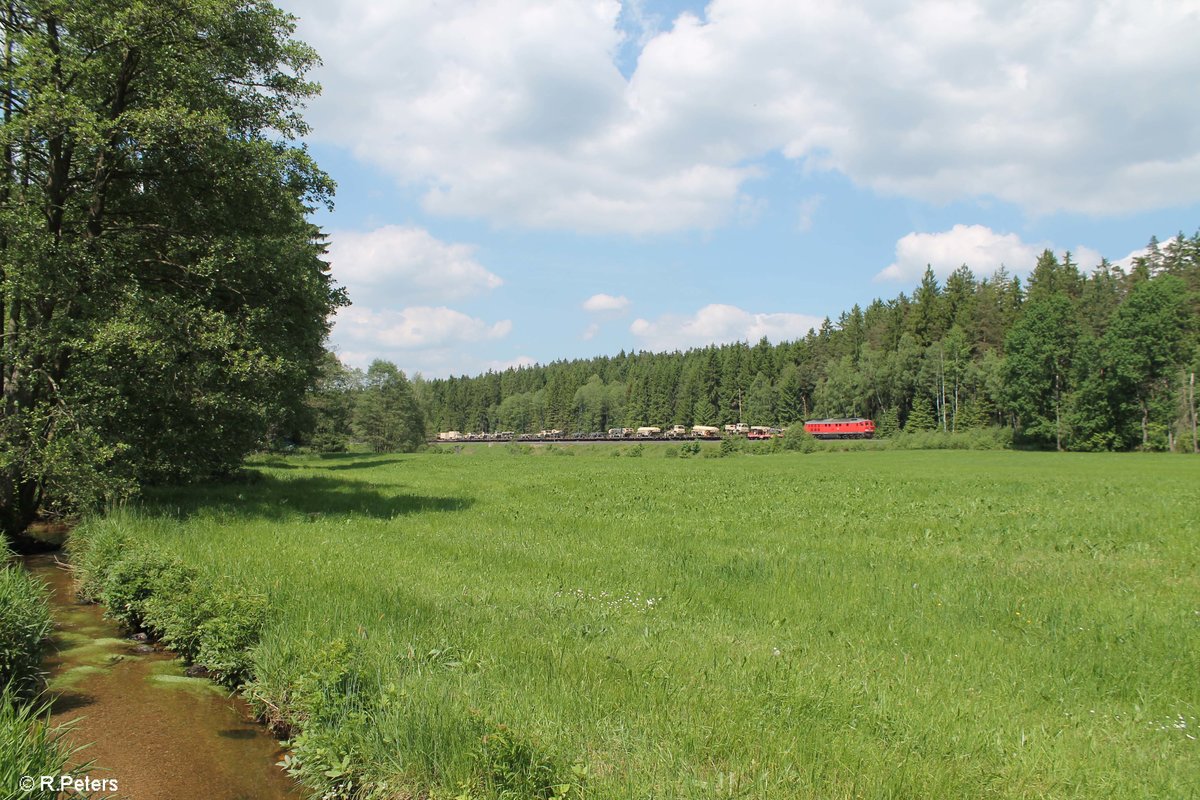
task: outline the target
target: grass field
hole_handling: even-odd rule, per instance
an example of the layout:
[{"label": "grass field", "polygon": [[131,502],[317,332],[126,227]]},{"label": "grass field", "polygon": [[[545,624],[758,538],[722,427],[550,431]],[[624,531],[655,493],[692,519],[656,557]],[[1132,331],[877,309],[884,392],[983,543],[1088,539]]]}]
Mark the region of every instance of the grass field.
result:
[{"label": "grass field", "polygon": [[323,660],[336,639],[358,650],[378,701],[338,720],[326,747],[401,785],[451,796],[496,793],[477,781],[481,729],[506,731],[517,758],[544,754],[556,777],[588,798],[1195,797],[1200,778],[1200,460],[1191,457],[990,452],[858,452],[700,458],[614,458],[607,447],[559,456],[480,447],[454,455],[302,457],[259,460],[260,479],[154,495],[144,511],[113,514],[108,521],[160,545],[218,579],[267,592],[275,611],[255,658],[258,683],[283,695]]}]

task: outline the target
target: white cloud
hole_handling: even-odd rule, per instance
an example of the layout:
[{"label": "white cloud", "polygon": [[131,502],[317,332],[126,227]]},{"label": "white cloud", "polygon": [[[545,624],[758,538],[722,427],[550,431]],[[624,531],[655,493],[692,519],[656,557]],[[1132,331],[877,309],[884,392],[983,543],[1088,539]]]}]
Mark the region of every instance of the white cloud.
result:
[{"label": "white cloud", "polygon": [[1088,274],[1099,265],[1103,257],[1100,252],[1092,248],[1081,245],[1072,252],[1072,258],[1079,268],[1084,274]]},{"label": "white cloud", "polygon": [[919,281],[928,264],[939,278],[944,278],[963,264],[968,265],[977,276],[987,276],[1003,265],[1011,272],[1027,272],[1033,267],[1038,255],[1046,247],[1026,244],[1015,234],[999,234],[984,225],[959,225],[943,233],[909,233],[897,242],[895,250],[895,261],[875,276],[875,281],[901,281],[911,283]]},{"label": "white cloud", "polygon": [[[874,281],[897,281],[915,284],[921,279],[928,264],[938,278],[943,279],[965,263],[977,277],[987,277],[1002,266],[1012,275],[1024,275],[1032,271],[1043,250],[1050,249],[1063,261],[1067,252],[1048,243],[1027,244],[1016,234],[1000,234],[985,226],[958,224],[948,231],[936,233],[909,233],[898,241],[895,248],[895,261],[876,275]],[[1072,260],[1082,273],[1088,274],[1100,264],[1104,254],[1084,244],[1070,250]],[[1111,263],[1126,270],[1130,268],[1133,259],[1146,253],[1146,248],[1140,248]]]},{"label": "white cloud", "polygon": [[1127,272],[1132,269],[1134,260],[1140,257],[1147,255],[1149,251],[1148,248],[1143,247],[1133,251],[1124,257],[1116,260],[1111,263],[1115,266]]},{"label": "white cloud", "polygon": [[505,360],[492,360],[485,362],[486,370],[501,372],[505,371],[509,369],[532,366],[537,363],[533,357],[526,355],[521,355],[514,358]]},{"label": "white cloud", "polygon": [[601,293],[589,297],[582,305],[582,308],[587,311],[595,313],[608,312],[621,312],[627,309],[630,304],[629,299],[623,295],[617,296]]},{"label": "white cloud", "polygon": [[347,287],[353,301],[367,300],[377,306],[381,297],[394,296],[403,304],[419,302],[448,302],[502,286],[502,279],[486,269],[474,258],[474,246],[463,244],[450,244],[440,241],[421,227],[389,225],[368,232],[336,231],[330,235],[329,258],[335,278]]},{"label": "white cloud", "polygon": [[824,199],[822,195],[814,195],[803,199],[797,206],[797,229],[801,232],[807,232],[812,229],[814,221],[814,217]]},{"label": "white cloud", "polygon": [[590,323],[581,335],[581,338],[585,341],[589,341],[595,337],[600,331],[600,325],[597,323]]},{"label": "white cloud", "polygon": [[631,323],[630,330],[650,350],[671,350],[737,341],[755,342],[764,337],[776,342],[801,338],[823,322],[820,318],[808,315],[789,313],[752,313],[731,305],[709,304],[690,316],[667,314],[652,322],[640,318]]},{"label": "white cloud", "polygon": [[1060,211],[1112,214],[1200,201],[1200,107],[1192,101],[1200,68],[1200,19],[1195,2],[1063,0],[1052,4],[932,0],[890,5],[867,0],[712,0],[703,20],[685,13],[668,26],[642,25],[645,45],[628,81],[613,63],[623,43],[618,0],[481,0],[469,3],[286,0],[285,6],[302,16],[299,34],[318,48],[328,65],[319,73],[327,91],[310,111],[319,137],[353,149],[357,156],[421,191],[427,210],[522,226],[639,233],[720,226],[757,202],[742,189],[758,158],[779,151],[810,169],[834,169],[875,190],[933,201],[995,197],[1037,214]]},{"label": "white cloud", "polygon": [[334,337],[340,342],[348,341],[358,348],[368,345],[384,351],[428,349],[503,338],[511,332],[513,322],[505,320],[492,324],[446,307],[417,306],[394,310],[376,310],[356,305],[339,311],[335,322]]}]

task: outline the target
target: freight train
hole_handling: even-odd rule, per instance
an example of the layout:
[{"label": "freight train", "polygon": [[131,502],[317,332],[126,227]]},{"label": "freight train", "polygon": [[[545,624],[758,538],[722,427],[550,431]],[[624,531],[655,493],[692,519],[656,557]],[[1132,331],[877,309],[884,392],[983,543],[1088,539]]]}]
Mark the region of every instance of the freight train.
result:
[{"label": "freight train", "polygon": [[[665,429],[655,426],[644,426],[636,428],[611,427],[606,431],[570,433],[555,429],[531,433],[517,434],[513,432],[479,433],[444,432],[438,434],[437,442],[490,441],[586,441],[639,440],[657,441],[687,439],[719,439],[723,432],[715,426],[696,425],[689,428],[682,425],[675,425]],[[876,429],[871,419],[857,418],[831,418],[806,421],[803,429],[814,438],[827,439],[857,439],[872,438]],[[740,436],[760,440],[784,436],[786,429],[737,423],[724,425],[724,436]]]}]

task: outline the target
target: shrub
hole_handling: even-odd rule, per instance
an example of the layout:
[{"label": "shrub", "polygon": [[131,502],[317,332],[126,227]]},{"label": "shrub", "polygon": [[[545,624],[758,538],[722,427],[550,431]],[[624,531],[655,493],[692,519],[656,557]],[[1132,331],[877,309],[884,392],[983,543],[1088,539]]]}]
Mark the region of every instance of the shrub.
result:
[{"label": "shrub", "polygon": [[147,601],[156,593],[162,594],[165,585],[172,579],[176,562],[144,545],[139,545],[126,551],[120,559],[109,568],[103,580],[100,600],[107,606],[106,615],[118,621],[128,630],[135,631],[145,628],[145,614]]},{"label": "shrub", "polygon": [[80,596],[107,605],[107,614],[130,630],[144,630],[190,661],[206,667],[219,680],[234,686],[250,677],[251,652],[268,617],[268,604],[265,595],[240,591],[202,580],[199,573],[176,558],[159,553],[149,545],[134,541],[121,531],[119,521],[111,520],[92,524],[72,537],[73,559],[80,577]]},{"label": "shrub", "polygon": [[352,640],[339,637],[306,662],[308,669],[287,680],[284,686],[269,688],[257,682],[247,687],[247,696],[253,707],[277,729],[291,732],[287,745],[289,752],[282,763],[289,775],[317,791],[322,798],[335,799],[372,796],[372,789],[362,772],[366,767],[358,750],[362,730],[371,727],[370,720],[380,693],[376,684],[367,677],[360,645]]},{"label": "shrub", "polygon": [[200,644],[194,660],[210,670],[217,679],[235,686],[249,678],[252,664],[251,653],[259,638],[268,616],[268,601],[265,595],[231,591],[225,586],[214,590],[204,589],[204,595],[195,600],[206,613],[207,619],[199,625],[197,637]]},{"label": "shrub", "polygon": [[976,428],[953,434],[942,431],[902,431],[887,438],[885,446],[889,449],[913,450],[924,449],[997,450],[1010,448],[1012,444],[1012,429],[1001,427],[989,427],[987,428]]},{"label": "shrub", "polygon": [[783,449],[787,451],[807,453],[815,452],[818,448],[817,440],[804,430],[803,423],[796,423],[790,426],[783,439]]},{"label": "shrub", "polygon": [[199,585],[196,571],[176,561],[161,571],[155,591],[142,602],[143,623],[146,631],[189,661],[195,660],[200,650],[202,626],[211,613],[206,603],[207,591]]},{"label": "shrub", "polygon": [[561,778],[562,771],[556,761],[533,741],[518,734],[503,724],[495,724],[481,718],[477,721],[480,728],[480,746],[478,761],[483,787],[490,795],[506,800],[546,800],[567,796],[573,785]]}]

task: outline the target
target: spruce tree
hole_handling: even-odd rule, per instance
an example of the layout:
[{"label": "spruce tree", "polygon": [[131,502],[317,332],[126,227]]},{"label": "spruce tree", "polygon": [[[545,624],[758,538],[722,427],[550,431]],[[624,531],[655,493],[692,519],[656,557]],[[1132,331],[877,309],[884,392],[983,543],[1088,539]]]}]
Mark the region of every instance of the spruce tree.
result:
[{"label": "spruce tree", "polygon": [[904,430],[909,433],[935,430],[938,424],[934,414],[932,402],[927,395],[922,394],[914,398],[912,407],[904,426]]},{"label": "spruce tree", "polygon": [[875,422],[875,438],[886,438],[898,432],[899,428],[899,417],[897,408],[894,405],[884,410]]}]

